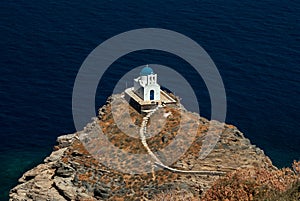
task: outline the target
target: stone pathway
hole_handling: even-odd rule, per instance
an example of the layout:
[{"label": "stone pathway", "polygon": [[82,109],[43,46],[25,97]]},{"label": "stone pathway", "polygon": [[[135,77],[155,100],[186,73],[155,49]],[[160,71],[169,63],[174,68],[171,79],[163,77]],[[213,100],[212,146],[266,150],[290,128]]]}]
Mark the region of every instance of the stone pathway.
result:
[{"label": "stone pathway", "polygon": [[159,105],[145,116],[143,119],[140,130],[140,138],[143,145],[146,149],[148,153],[152,158],[155,162],[155,166],[160,167],[166,170],[177,173],[195,174],[214,175],[221,175],[225,174],[225,172],[217,171],[193,171],[181,170],[173,168],[163,164],[157,156],[152,152],[147,143],[146,138],[147,128],[147,124],[151,116],[160,108],[163,106]]}]

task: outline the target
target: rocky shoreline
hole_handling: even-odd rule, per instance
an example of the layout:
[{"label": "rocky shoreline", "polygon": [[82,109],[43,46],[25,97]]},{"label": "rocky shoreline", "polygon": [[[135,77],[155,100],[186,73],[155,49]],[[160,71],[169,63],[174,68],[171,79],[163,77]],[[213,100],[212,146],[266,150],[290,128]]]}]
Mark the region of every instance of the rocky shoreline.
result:
[{"label": "rocky shoreline", "polygon": [[[139,138],[127,136],[114,120],[116,117],[111,114],[115,111],[120,116],[116,118],[122,119],[122,123],[128,127],[134,135],[134,129],[141,124],[143,116],[128,106],[122,95],[114,95],[108,100],[106,105],[99,109],[99,117],[94,119],[83,131],[58,137],[56,146],[50,156],[45,159],[43,163],[28,171],[19,179],[19,184],[10,191],[10,201],[29,200],[145,200],[151,200],[158,193],[170,190],[190,192],[194,197],[201,197],[212,186],[214,182],[222,176],[216,175],[181,174],[156,167],[152,172],[133,174],[119,171],[110,164],[110,157],[120,157],[120,170],[124,163],[131,164],[131,158],[121,160],[124,156],[119,153],[111,153],[111,155],[103,155],[103,159],[108,165],[99,162],[94,156],[93,150],[101,150],[107,145],[95,140],[98,135],[99,129],[103,131],[110,143],[122,150],[132,153],[145,155],[145,161],[152,161],[146,157],[146,151]],[[190,124],[198,128],[195,139],[187,151],[176,161],[171,164],[171,168],[193,171],[222,171],[228,173],[240,168],[263,168],[267,170],[276,170],[271,161],[262,150],[254,145],[234,126],[225,124],[220,139],[211,153],[205,159],[199,159],[199,152],[209,127],[216,123],[208,120],[177,105],[172,107],[162,108],[153,114],[157,122],[152,120],[148,126],[149,133],[155,133],[157,129],[161,130],[146,141],[152,151],[163,149],[175,138],[179,131],[179,123],[186,125]],[[129,107],[129,117],[121,110]],[[159,121],[164,120],[164,127],[160,128]],[[143,167],[139,165],[134,165],[137,169]],[[160,158],[167,157],[162,154]],[[188,136],[189,130],[185,130]]]}]

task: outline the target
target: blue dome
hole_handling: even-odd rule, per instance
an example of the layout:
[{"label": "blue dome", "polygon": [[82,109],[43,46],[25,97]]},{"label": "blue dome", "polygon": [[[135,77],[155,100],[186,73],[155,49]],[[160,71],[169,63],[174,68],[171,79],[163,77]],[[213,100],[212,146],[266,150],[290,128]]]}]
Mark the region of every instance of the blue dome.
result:
[{"label": "blue dome", "polygon": [[151,68],[147,66],[143,68],[140,73],[140,76],[146,76],[154,73],[152,68]]}]

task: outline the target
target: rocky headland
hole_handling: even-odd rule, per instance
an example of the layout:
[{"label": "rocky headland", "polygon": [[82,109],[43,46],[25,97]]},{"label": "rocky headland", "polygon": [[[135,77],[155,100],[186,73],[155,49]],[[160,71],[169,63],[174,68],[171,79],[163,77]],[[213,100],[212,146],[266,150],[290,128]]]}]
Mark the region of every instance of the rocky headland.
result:
[{"label": "rocky headland", "polygon": [[[43,163],[26,172],[19,180],[19,184],[10,191],[10,200],[14,201],[27,200],[87,200],[157,200],[160,195],[171,191],[188,196],[190,200],[203,199],[210,200],[213,188],[218,190],[223,188],[216,186],[216,182],[227,177],[231,178],[234,172],[247,169],[262,170],[273,172],[279,171],[272,164],[271,160],[267,157],[261,149],[252,144],[235,126],[224,124],[220,128],[220,122],[210,121],[184,109],[180,104],[158,108],[146,122],[145,129],[149,135],[142,140],[140,134],[140,127],[145,120],[145,115],[141,115],[128,105],[122,95],[116,94],[109,98],[104,106],[99,109],[99,116],[93,119],[82,131],[58,137],[57,144],[49,157],[45,158]],[[192,142],[180,157],[175,161],[168,161],[168,158],[177,158],[171,154],[167,154],[158,151],[164,149],[178,136],[179,131],[187,135],[178,140],[179,145],[182,140],[188,140]],[[203,145],[204,140],[207,140],[208,130],[212,128],[215,133],[222,133],[216,145],[208,156],[202,159],[199,158],[199,152]],[[167,169],[159,165],[157,161],[170,162]],[[98,139],[101,131],[107,141]],[[192,137],[190,129],[196,129],[196,133]],[[136,155],[143,156],[138,160],[133,160]],[[286,186],[288,182],[284,180],[281,185]],[[108,149],[108,142],[112,145],[112,149]],[[155,153],[153,158],[148,151]]]}]

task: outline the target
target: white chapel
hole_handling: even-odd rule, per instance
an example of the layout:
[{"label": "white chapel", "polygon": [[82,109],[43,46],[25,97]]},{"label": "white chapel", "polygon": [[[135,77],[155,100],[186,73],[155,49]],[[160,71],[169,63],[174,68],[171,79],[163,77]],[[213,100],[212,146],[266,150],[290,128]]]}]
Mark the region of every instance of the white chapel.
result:
[{"label": "white chapel", "polygon": [[138,77],[133,80],[135,86],[125,89],[125,98],[133,108],[134,108],[139,112],[143,113],[143,112],[147,113],[147,112],[151,111],[159,106],[170,104],[175,104],[178,102],[173,98],[169,95],[169,94],[162,90],[160,86],[157,82],[157,74],[154,73],[153,69],[146,65],[141,71]]},{"label": "white chapel", "polygon": [[139,77],[134,79],[134,91],[142,100],[147,101],[159,101],[160,99],[160,86],[157,82],[157,74],[155,74],[152,68],[151,69],[148,65],[142,69]]}]

